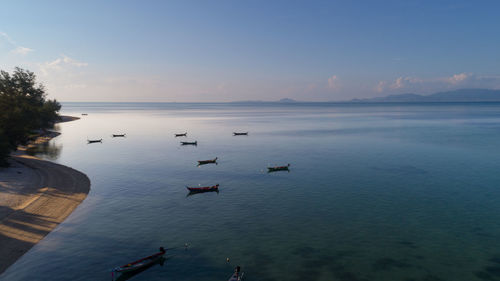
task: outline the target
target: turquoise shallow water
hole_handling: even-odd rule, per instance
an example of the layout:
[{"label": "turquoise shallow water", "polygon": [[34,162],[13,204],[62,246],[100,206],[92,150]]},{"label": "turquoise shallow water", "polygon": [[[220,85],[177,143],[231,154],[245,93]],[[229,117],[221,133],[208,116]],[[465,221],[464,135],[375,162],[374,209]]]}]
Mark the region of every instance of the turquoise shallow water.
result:
[{"label": "turquoise shallow water", "polygon": [[[129,280],[228,280],[234,264],[242,265],[248,280],[400,280],[404,281],[417,280],[500,280],[500,148],[500,104],[394,104],[390,105],[334,104],[148,104],[66,103],[62,113],[71,115],[90,114],[80,120],[58,125],[62,135],[54,139],[41,156],[72,167],[87,174],[93,183],[88,197],[68,219],[0,276],[0,280],[111,280],[110,269],[155,252],[159,246],[174,247],[189,243],[189,250],[173,249],[163,266],[156,265]],[[187,196],[186,185],[210,185],[220,183],[220,192]],[[290,172],[266,173],[266,166],[291,163]],[[197,167],[195,161],[217,157],[220,164]],[[181,147],[179,140],[198,140],[197,147]],[[249,137],[232,137],[232,131],[250,131]],[[86,138],[103,138],[103,144],[86,144]],[[188,131],[188,138],[174,138],[172,134]],[[111,138],[111,133],[127,133],[127,138]]]}]

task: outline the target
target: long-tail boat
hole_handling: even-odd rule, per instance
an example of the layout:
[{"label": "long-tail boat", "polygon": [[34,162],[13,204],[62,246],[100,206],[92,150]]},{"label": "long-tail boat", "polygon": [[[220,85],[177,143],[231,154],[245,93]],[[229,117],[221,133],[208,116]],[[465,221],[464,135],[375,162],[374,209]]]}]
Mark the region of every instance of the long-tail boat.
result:
[{"label": "long-tail boat", "polygon": [[87,140],[88,144],[93,143],[102,143],[102,139],[88,140],[90,139]]},{"label": "long-tail boat", "polygon": [[243,278],[244,273],[242,271],[240,274],[240,266],[236,266],[236,267],[233,274],[228,281],[241,281]]},{"label": "long-tail boat", "polygon": [[291,165],[289,164],[285,166],[280,166],[268,167],[268,172],[283,171],[289,171],[289,166]]},{"label": "long-tail boat", "polygon": [[182,142],[181,140],[181,145],[195,145],[196,146],[197,145],[197,141],[191,142]]},{"label": "long-tail boat", "polygon": [[122,273],[134,271],[144,268],[156,262],[163,257],[166,252],[166,250],[162,247],[160,247],[159,252],[152,255],[135,261],[121,266],[119,266],[113,269],[112,273],[116,272],[118,273]]},{"label": "long-tail boat", "polygon": [[124,137],[127,135],[125,134],[112,134],[112,137]]},{"label": "long-tail boat", "polygon": [[236,136],[241,136],[246,135],[247,137],[248,133],[249,132],[233,132],[233,135]]},{"label": "long-tail boat", "polygon": [[216,158],[208,160],[198,160],[198,165],[201,165],[213,163],[217,164],[217,162],[216,162],[218,158],[216,156]]},{"label": "long-tail boat", "polygon": [[217,184],[213,186],[197,187],[192,187],[186,186],[187,189],[191,192],[205,192],[214,191],[218,191],[219,184]]},{"label": "long-tail boat", "polygon": [[176,138],[177,137],[184,137],[182,136],[186,137],[187,136],[187,132],[183,133],[177,134],[174,134]]}]

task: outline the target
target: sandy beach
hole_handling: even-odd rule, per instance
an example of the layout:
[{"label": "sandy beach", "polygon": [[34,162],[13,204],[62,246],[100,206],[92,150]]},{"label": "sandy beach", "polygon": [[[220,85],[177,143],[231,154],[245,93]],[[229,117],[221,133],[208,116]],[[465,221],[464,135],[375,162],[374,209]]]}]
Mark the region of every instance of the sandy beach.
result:
[{"label": "sandy beach", "polygon": [[[90,189],[90,181],[85,174],[68,167],[26,155],[26,147],[22,147],[12,155],[10,160],[11,166],[7,168],[0,168],[0,274],[68,217],[71,213],[86,197]],[[50,132],[36,140],[34,144],[46,142],[60,133]],[[75,120],[79,118],[63,117],[62,122]]]}]

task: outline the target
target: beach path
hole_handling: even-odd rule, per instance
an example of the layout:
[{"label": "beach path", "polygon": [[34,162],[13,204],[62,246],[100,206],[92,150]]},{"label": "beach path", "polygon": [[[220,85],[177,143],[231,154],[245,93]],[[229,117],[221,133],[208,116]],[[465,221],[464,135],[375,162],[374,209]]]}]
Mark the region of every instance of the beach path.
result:
[{"label": "beach path", "polygon": [[78,171],[68,167],[26,155],[12,155],[11,160],[11,167],[4,169],[0,169],[0,274],[4,271],[20,257],[65,219],[86,197],[90,189],[90,181],[86,175]]}]

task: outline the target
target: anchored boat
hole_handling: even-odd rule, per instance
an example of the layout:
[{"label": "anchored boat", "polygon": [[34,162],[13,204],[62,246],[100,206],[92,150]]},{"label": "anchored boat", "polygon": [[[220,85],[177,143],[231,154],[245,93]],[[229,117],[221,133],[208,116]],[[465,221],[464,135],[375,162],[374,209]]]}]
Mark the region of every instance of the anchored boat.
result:
[{"label": "anchored boat", "polygon": [[268,167],[268,172],[285,171],[289,171],[289,168],[290,164],[289,164],[285,166],[278,166],[272,167]]},{"label": "anchored boat", "polygon": [[127,135],[125,134],[112,134],[112,137],[124,137]]},{"label": "anchored boat", "polygon": [[88,144],[93,143],[102,143],[102,139],[90,140],[89,139],[87,140]]},{"label": "anchored boat", "polygon": [[181,145],[192,145],[196,146],[197,145],[197,141],[191,142],[182,142],[181,140]]},{"label": "anchored boat", "polygon": [[186,186],[186,187],[189,191],[194,193],[197,192],[203,192],[218,191],[219,184],[217,184],[213,186],[197,187],[192,187]]},{"label": "anchored boat", "polygon": [[248,135],[248,132],[233,132],[234,137],[235,136],[239,136]]},{"label": "anchored boat", "polygon": [[182,136],[186,137],[187,136],[187,132],[183,133],[177,134],[174,134],[176,138],[177,137],[182,137]]},{"label": "anchored boat", "polygon": [[208,160],[198,160],[198,165],[201,165],[213,163],[217,164],[217,162],[216,162],[218,158],[216,156],[216,158]]},{"label": "anchored boat", "polygon": [[243,277],[244,273],[242,271],[240,274],[240,266],[236,266],[235,270],[233,274],[228,281],[239,281],[243,279]]},{"label": "anchored boat", "polygon": [[135,271],[149,266],[156,262],[162,258],[166,252],[166,250],[162,247],[159,248],[160,252],[156,253],[152,255],[135,261],[121,266],[119,266],[113,269],[112,273],[116,272],[118,273],[122,273]]}]

